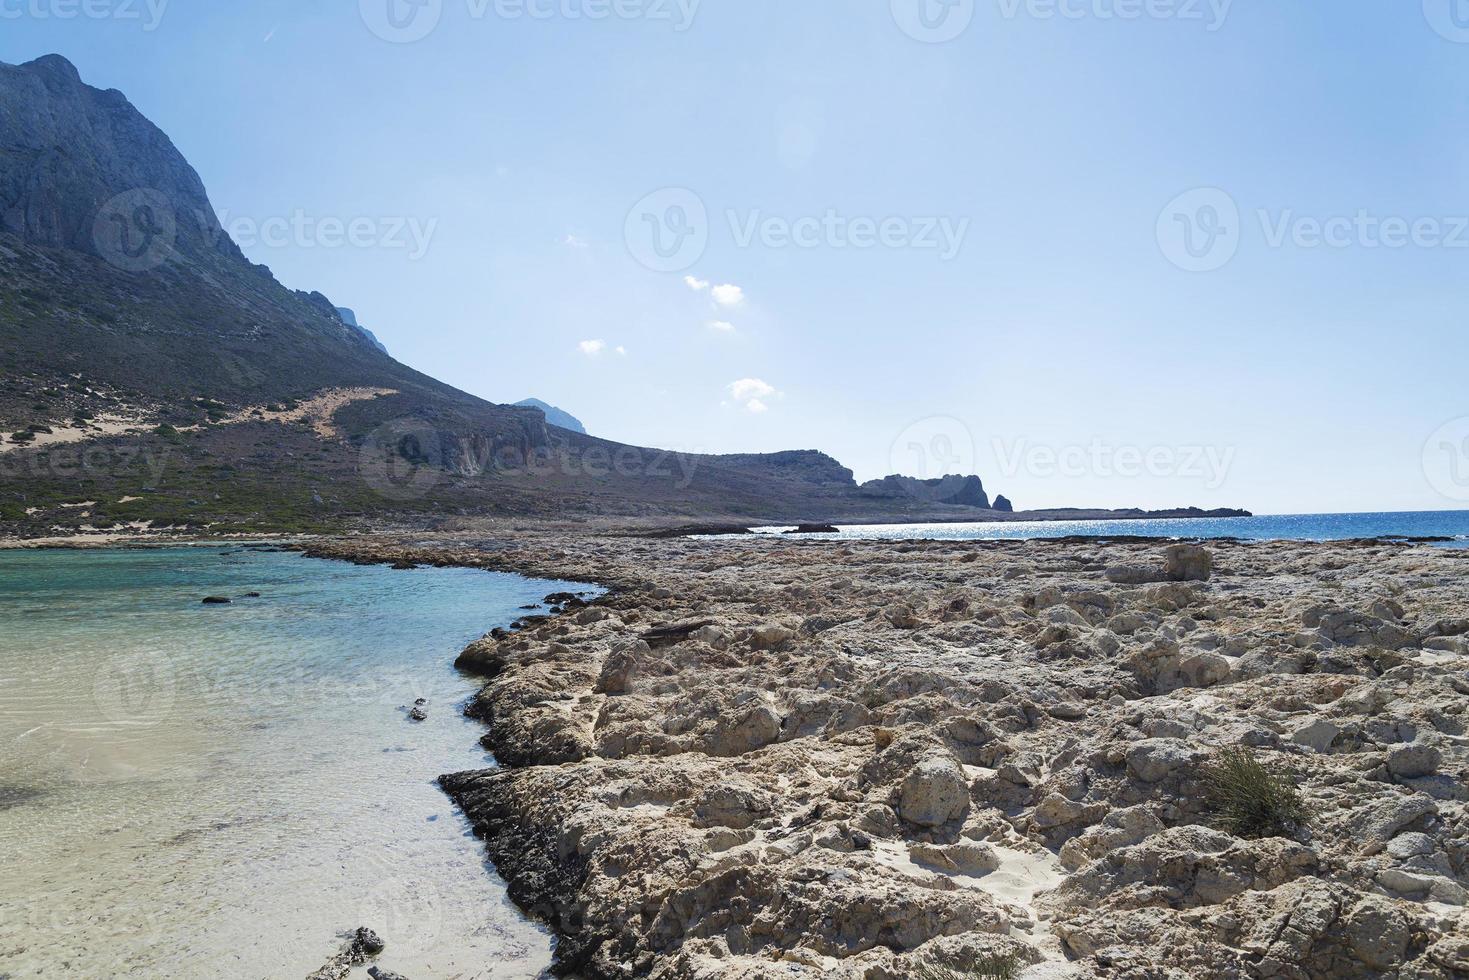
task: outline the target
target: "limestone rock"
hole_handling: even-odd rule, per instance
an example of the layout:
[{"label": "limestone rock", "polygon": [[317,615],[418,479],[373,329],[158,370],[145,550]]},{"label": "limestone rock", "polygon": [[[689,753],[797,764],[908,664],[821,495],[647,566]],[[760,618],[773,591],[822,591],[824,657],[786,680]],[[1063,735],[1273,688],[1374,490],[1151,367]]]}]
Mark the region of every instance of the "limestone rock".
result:
[{"label": "limestone rock", "polygon": [[968,813],[970,806],[969,788],[961,768],[952,757],[935,756],[924,759],[902,782],[897,813],[907,822],[920,827],[935,828],[963,818]]}]

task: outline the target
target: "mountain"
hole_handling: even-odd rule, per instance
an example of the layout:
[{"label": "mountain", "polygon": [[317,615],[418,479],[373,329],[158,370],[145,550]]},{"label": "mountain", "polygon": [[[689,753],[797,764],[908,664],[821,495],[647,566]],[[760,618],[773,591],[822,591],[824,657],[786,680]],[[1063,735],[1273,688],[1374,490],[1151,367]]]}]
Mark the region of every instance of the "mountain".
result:
[{"label": "mountain", "polygon": [[583,423],[569,413],[561,409],[534,398],[528,398],[514,404],[518,407],[534,408],[541,411],[549,424],[574,432],[582,434],[588,433]]},{"label": "mountain", "polygon": [[384,354],[390,353],[385,345],[369,330],[358,323],[355,312],[349,308],[341,307],[335,307],[336,312],[343,322],[356,329],[378,350]]},{"label": "mountain", "polygon": [[173,143],[120,93],[88,87],[68,60],[50,54],[23,65],[0,64],[0,475],[0,521],[24,534],[120,525],[312,530],[493,515],[727,516],[742,519],[858,519],[885,515],[884,505],[858,493],[849,471],[820,452],[698,457],[622,445],[547,423],[546,409],[496,405],[449,387],[394,360],[345,312],[320,293],[292,291],[247,258],[220,227],[202,181]]}]

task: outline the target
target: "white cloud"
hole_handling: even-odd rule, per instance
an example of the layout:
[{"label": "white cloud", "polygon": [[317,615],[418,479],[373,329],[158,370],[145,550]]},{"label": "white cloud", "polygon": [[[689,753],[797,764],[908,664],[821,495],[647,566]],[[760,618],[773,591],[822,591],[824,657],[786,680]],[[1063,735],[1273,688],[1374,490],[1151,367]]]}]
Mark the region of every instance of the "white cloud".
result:
[{"label": "white cloud", "polygon": [[626,356],[627,352],[626,348],[620,345],[615,348],[616,353],[621,356]]},{"label": "white cloud", "polygon": [[699,292],[709,289],[711,283],[706,280],[701,280],[691,275],[684,277],[684,281],[687,286],[694,291]]},{"label": "white cloud", "polygon": [[741,305],[744,301],[744,294],[741,287],[730,284],[725,284],[713,287],[711,295],[714,301],[719,305],[725,307],[735,307]]},{"label": "white cloud", "polygon": [[734,332],[736,328],[732,323],[725,321],[716,321],[707,322],[708,328],[717,332],[726,333],[730,333]]},{"label": "white cloud", "polygon": [[598,340],[585,340],[579,343],[578,347],[581,353],[588,356],[593,357],[597,356],[605,350],[606,346],[605,341],[597,339]]},{"label": "white cloud", "polygon": [[561,244],[578,249],[585,249],[589,247],[587,242],[574,234],[567,234],[562,240]]},{"label": "white cloud", "polygon": [[761,379],[745,378],[729,384],[728,389],[735,402],[743,406],[745,410],[753,414],[761,414],[769,410],[768,400],[779,397],[780,393],[771,385]]}]

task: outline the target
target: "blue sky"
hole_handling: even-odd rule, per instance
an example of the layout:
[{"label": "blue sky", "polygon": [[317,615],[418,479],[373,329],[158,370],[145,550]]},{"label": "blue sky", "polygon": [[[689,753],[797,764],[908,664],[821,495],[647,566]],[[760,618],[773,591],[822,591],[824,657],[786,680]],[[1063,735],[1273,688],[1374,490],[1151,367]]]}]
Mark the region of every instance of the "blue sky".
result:
[{"label": "blue sky", "polygon": [[[1246,506],[1261,512],[1463,508],[1469,490],[1469,399],[1458,376],[1469,352],[1469,10],[1460,29],[1446,0],[1372,0],[1348,5],[1209,0],[940,0],[533,0],[432,0],[419,12],[395,0],[411,41],[388,40],[387,0],[252,0],[250,4],[101,0],[76,17],[81,0],[4,0],[0,60],[17,63],[54,50],[72,59],[90,84],[122,89],[197,166],[228,228],[296,228],[241,243],[290,287],[318,289],[357,313],[403,362],[497,402],[533,395],[573,411],[597,434],[632,443],[713,452],[823,448],[866,477],[971,468],[1021,506]],[[357,222],[357,243],[339,245],[323,227]],[[670,256],[650,250],[656,228]]]}]

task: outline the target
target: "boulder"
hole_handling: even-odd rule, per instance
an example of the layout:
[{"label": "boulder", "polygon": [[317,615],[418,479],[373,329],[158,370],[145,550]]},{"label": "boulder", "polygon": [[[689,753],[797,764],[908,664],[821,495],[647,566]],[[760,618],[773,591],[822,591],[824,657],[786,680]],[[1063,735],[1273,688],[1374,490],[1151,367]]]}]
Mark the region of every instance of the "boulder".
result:
[{"label": "boulder", "polygon": [[796,635],[791,629],[777,624],[770,624],[758,627],[752,632],[750,641],[753,648],[759,650],[775,650]]},{"label": "boulder", "polygon": [[1166,578],[1171,581],[1180,582],[1208,581],[1212,577],[1213,565],[1213,555],[1202,547],[1186,544],[1177,544],[1167,548],[1164,553]]},{"label": "boulder", "polygon": [[1290,736],[1291,742],[1308,747],[1319,753],[1327,753],[1334,741],[1342,734],[1342,729],[1332,722],[1321,718],[1314,718],[1295,730]]},{"label": "boulder", "polygon": [[935,755],[921,760],[902,782],[897,810],[902,819],[916,826],[928,828],[940,827],[952,821],[964,819],[970,808],[969,786],[957,761],[950,756]]},{"label": "boulder", "polygon": [[1389,751],[1387,757],[1387,767],[1394,777],[1402,779],[1419,778],[1436,774],[1442,761],[1442,754],[1438,748],[1422,743],[1412,743],[1393,747]]},{"label": "boulder", "polygon": [[1126,761],[1129,772],[1143,782],[1152,783],[1160,782],[1176,772],[1197,762],[1203,758],[1203,753],[1190,748],[1181,740],[1170,738],[1153,738],[1139,741],[1128,751]]}]

